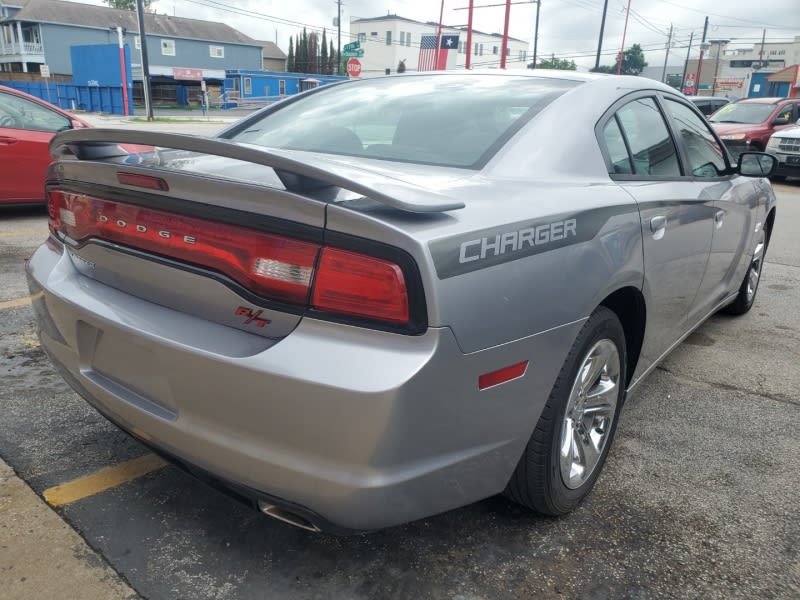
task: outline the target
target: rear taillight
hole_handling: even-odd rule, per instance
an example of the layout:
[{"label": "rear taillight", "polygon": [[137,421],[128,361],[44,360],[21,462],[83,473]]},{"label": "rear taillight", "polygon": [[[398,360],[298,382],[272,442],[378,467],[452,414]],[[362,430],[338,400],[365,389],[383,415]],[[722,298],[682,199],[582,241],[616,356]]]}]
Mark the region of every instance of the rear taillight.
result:
[{"label": "rear taillight", "polygon": [[49,191],[50,231],[60,238],[79,246],[91,239],[99,239],[124,245],[221,273],[253,293],[270,300],[312,308],[322,313],[356,318],[401,328],[420,325],[420,318],[412,319],[406,279],[403,268],[391,260],[229,224],[171,213],[155,209],[103,200],[86,195],[60,191]]},{"label": "rear taillight", "polygon": [[325,247],[322,251],[312,297],[312,305],[317,309],[398,323],[407,323],[409,319],[408,294],[402,270],[397,264],[389,261],[335,248]]}]

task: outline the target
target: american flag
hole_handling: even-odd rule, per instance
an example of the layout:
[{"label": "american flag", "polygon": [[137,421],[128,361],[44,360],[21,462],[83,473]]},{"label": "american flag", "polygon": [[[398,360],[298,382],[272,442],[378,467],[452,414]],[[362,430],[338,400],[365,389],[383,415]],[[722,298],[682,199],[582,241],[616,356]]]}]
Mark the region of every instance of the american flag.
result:
[{"label": "american flag", "polygon": [[438,62],[436,55],[436,47],[437,35],[424,35],[421,37],[419,58],[417,71],[441,70],[445,70],[447,62],[448,52],[449,49],[457,50],[459,41],[459,35],[442,35],[439,50]]}]

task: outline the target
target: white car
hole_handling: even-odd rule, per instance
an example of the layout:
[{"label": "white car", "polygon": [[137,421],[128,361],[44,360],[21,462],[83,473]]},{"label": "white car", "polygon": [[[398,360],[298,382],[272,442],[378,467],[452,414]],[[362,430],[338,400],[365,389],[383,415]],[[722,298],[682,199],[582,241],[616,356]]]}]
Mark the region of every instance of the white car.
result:
[{"label": "white car", "polygon": [[781,181],[787,177],[800,177],[800,119],[795,123],[799,126],[776,131],[770,138],[766,150],[769,153],[775,156],[778,160],[778,165],[771,179]]}]

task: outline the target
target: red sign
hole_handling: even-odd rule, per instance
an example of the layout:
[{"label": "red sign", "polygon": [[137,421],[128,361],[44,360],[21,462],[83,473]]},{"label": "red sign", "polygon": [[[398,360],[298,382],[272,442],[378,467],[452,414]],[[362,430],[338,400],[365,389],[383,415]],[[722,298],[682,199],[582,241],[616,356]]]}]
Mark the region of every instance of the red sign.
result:
[{"label": "red sign", "polygon": [[202,69],[190,68],[179,68],[173,67],[173,78],[176,80],[184,80],[201,81],[203,78],[203,74]]},{"label": "red sign", "polygon": [[347,63],[346,68],[347,72],[350,77],[359,77],[361,73],[362,67],[360,61],[356,58],[350,58]]}]

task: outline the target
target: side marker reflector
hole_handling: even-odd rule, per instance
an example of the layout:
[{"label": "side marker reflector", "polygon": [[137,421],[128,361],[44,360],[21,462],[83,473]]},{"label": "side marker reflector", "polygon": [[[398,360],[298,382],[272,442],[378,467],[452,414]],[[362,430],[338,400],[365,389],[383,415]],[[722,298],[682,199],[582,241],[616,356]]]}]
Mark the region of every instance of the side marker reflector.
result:
[{"label": "side marker reflector", "polygon": [[478,386],[481,391],[523,376],[525,374],[529,361],[526,360],[479,376]]}]

